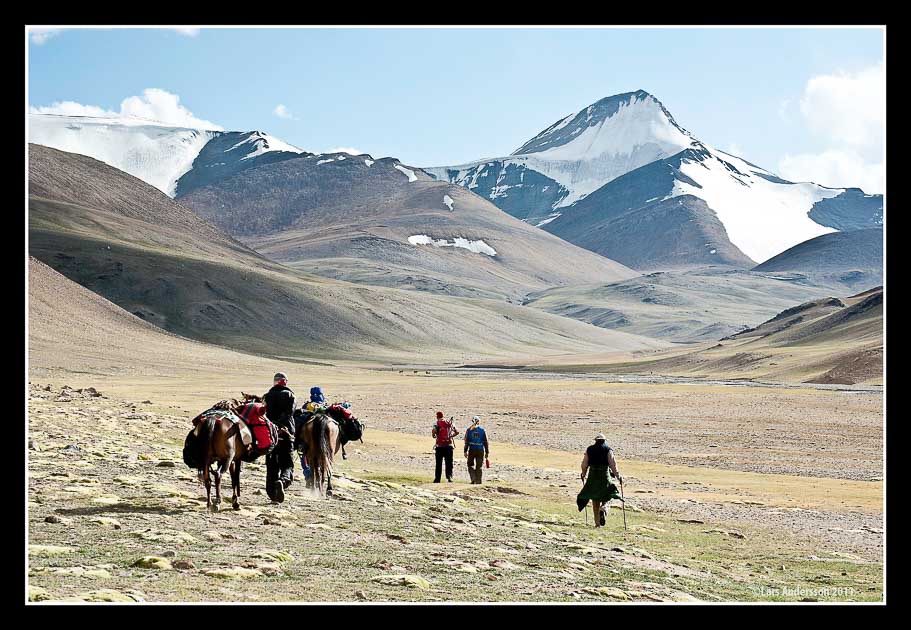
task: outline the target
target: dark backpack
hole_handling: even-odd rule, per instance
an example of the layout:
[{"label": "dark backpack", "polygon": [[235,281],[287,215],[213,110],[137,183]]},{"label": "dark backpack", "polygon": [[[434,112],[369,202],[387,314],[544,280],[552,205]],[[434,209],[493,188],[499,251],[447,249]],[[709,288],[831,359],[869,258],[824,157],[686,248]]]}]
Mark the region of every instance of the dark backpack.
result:
[{"label": "dark backpack", "polygon": [[340,423],[342,431],[341,432],[341,441],[343,445],[350,441],[362,440],[363,430],[363,426],[356,418],[352,417]]},{"label": "dark backpack", "polygon": [[183,461],[190,469],[198,469],[200,463],[196,460],[199,449],[198,446],[198,438],[195,434],[195,429],[189,432],[185,440],[183,451]]}]

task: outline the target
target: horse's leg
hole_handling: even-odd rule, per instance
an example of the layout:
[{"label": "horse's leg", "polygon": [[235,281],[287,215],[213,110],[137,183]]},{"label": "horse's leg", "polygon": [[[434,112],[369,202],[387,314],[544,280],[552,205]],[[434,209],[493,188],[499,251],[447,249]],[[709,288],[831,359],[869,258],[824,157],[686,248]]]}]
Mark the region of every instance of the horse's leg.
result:
[{"label": "horse's leg", "polygon": [[225,474],[228,474],[230,480],[232,478],[232,489],[233,487],[233,481],[230,469],[234,459],[235,453],[233,446],[233,442],[230,442],[226,450],[228,451],[226,457],[218,468],[216,480],[216,501],[219,505],[221,503],[220,486],[221,481]]},{"label": "horse's leg", "polygon": [[232,506],[235,511],[240,509],[239,499],[240,491],[240,480],[241,460],[238,458],[233,461],[231,465],[232,487],[233,491]]},{"label": "horse's leg", "polygon": [[205,462],[205,467],[203,471],[203,478],[206,490],[207,496],[206,506],[207,510],[211,511],[213,507],[211,497],[211,483],[210,470],[208,462]]},{"label": "horse's leg", "polygon": [[216,467],[213,472],[215,488],[215,497],[213,507],[213,511],[217,511],[219,506],[221,502],[220,490],[221,478],[221,473],[218,465],[216,463]]},{"label": "horse's leg", "polygon": [[211,455],[211,444],[206,451],[203,463],[203,479],[206,489],[207,496],[206,507],[208,511],[211,511],[213,507],[211,497],[211,477],[210,473]]},{"label": "horse's leg", "polygon": [[338,427],[328,427],[330,446],[335,446],[326,453],[324,462],[326,473],[327,484],[326,491],[326,496],[329,497],[333,495],[331,482],[332,476],[333,453],[338,451],[340,444],[338,436]]}]

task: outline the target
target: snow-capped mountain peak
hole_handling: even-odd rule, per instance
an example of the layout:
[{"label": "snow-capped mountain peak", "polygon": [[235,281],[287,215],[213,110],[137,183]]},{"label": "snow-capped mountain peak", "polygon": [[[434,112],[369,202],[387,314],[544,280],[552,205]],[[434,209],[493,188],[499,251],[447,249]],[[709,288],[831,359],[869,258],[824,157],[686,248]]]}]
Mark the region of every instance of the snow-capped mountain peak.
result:
[{"label": "snow-capped mountain peak", "polygon": [[[470,188],[492,200],[504,199],[497,204],[520,218],[537,222],[551,211],[574,203],[615,178],[651,162],[671,156],[692,145],[693,139],[689,133],[677,124],[662,103],[642,89],[601,99],[585,108],[558,121],[531,139],[509,156],[451,167],[424,168],[435,177]],[[524,197],[528,192],[539,199],[535,211],[515,212],[506,197]],[[548,207],[543,207],[541,201],[546,201]]]},{"label": "snow-capped mountain peak", "polygon": [[661,102],[644,90],[606,97],[559,121],[530,140],[511,155],[535,154],[546,159],[593,159],[606,152],[617,154],[630,154],[640,145],[651,143],[667,146],[668,150],[678,151],[689,144],[690,134],[677,124]]}]

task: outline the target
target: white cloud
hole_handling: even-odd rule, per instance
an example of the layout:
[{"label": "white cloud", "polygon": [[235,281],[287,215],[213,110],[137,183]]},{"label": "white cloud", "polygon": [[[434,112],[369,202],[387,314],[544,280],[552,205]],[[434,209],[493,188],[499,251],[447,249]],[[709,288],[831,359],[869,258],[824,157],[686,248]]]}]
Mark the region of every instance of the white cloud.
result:
[{"label": "white cloud", "polygon": [[356,148],[346,147],[338,147],[322,152],[329,154],[334,153],[344,153],[355,156],[360,155],[364,155],[367,153]]},{"label": "white cloud", "polygon": [[824,75],[811,78],[807,84],[800,102],[800,110],[813,132],[836,143],[858,148],[882,152],[885,129],[885,66],[881,63],[852,75],[841,72],[831,75]]},{"label": "white cloud", "polygon": [[221,126],[194,116],[191,111],[179,103],[179,96],[158,88],[146,88],[140,96],[132,96],[122,100],[119,113],[94,106],[80,104],[72,101],[56,102],[49,106],[30,107],[30,113],[108,117],[127,116],[148,119],[176,126],[212,130],[224,130]]},{"label": "white cloud", "polygon": [[869,194],[884,194],[885,167],[883,162],[869,162],[855,151],[833,149],[817,154],[786,155],[779,163],[779,174],[790,181],[810,181],[827,187],[859,187]]},{"label": "white cloud", "polygon": [[200,28],[173,28],[173,30],[183,35],[190,37],[194,37],[198,36],[200,32]]},{"label": "white cloud", "polygon": [[40,45],[44,44],[47,40],[59,34],[63,29],[47,28],[30,28],[28,29],[30,40],[33,44]]},{"label": "white cloud", "polygon": [[273,109],[273,114],[278,117],[283,119],[294,120],[298,120],[284,104],[279,104]]},{"label": "white cloud", "polygon": [[[884,148],[885,144],[885,72],[883,62],[852,74],[843,72],[812,77],[807,83],[799,104],[800,113],[808,129],[823,143],[825,148],[819,152],[784,156],[779,163],[779,173],[788,179],[813,182],[832,187],[859,187],[868,193],[882,193],[885,187]],[[784,120],[788,101],[784,101],[778,113]]]}]

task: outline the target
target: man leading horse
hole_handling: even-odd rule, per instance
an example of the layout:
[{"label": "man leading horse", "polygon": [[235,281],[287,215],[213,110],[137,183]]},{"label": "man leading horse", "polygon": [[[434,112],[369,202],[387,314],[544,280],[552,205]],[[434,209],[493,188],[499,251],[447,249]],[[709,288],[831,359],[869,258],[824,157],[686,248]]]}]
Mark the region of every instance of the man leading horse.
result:
[{"label": "man leading horse", "polygon": [[284,490],[292,484],[294,467],[292,442],[295,431],[293,416],[295,401],[295,394],[288,386],[287,376],[281,372],[274,374],[273,387],[263,396],[269,419],[278,426],[279,435],[276,447],[266,456],[266,492],[270,499],[279,503],[284,502]]}]

